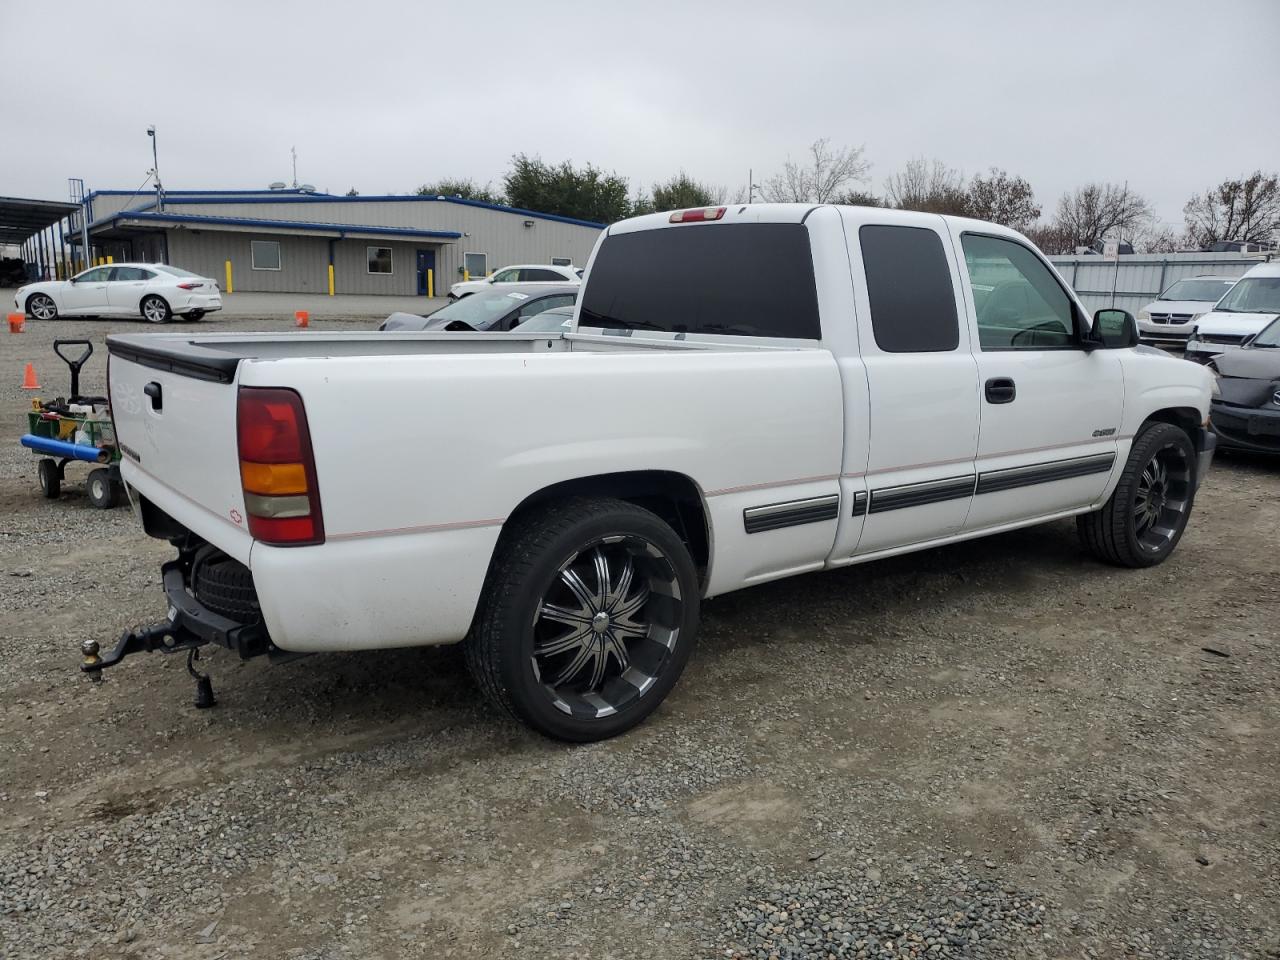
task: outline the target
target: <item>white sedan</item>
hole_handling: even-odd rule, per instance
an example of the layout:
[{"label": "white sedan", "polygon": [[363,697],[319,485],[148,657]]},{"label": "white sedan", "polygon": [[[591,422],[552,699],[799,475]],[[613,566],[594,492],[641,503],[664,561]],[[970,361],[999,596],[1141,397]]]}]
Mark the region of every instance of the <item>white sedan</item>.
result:
[{"label": "white sedan", "polygon": [[15,309],[40,320],[53,320],[61,316],[139,316],[153,323],[163,323],[175,316],[197,321],[207,313],[222,309],[220,289],[214,280],[165,264],[122,263],[90,268],[65,281],[46,281],[29,284],[17,289],[14,300]]},{"label": "white sedan", "polygon": [[582,281],[583,269],[572,266],[565,266],[540,264],[509,265],[495,272],[491,277],[457,282],[450,287],[449,299],[459,299],[482,290],[499,289],[517,284],[540,283],[563,284],[567,283],[578,284]]}]

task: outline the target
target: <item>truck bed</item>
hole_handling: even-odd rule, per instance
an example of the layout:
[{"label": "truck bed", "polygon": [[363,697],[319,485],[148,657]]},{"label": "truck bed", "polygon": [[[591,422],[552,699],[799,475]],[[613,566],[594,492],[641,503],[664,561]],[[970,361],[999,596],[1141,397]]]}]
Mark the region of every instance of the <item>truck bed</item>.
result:
[{"label": "truck bed", "polygon": [[232,383],[240,361],[365,356],[374,357],[426,355],[446,353],[501,353],[544,352],[567,348],[562,338],[536,334],[506,334],[447,332],[436,333],[418,332],[394,333],[371,331],[324,333],[211,333],[210,334],[172,333],[120,334],[107,337],[108,353],[152,368],[216,382]]}]

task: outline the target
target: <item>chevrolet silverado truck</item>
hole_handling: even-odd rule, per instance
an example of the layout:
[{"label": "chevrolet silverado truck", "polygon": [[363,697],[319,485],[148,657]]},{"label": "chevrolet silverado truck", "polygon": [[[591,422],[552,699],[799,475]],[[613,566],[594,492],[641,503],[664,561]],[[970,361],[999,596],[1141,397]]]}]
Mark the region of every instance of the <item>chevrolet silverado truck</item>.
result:
[{"label": "chevrolet silverado truck", "polygon": [[110,336],[108,376],[123,478],[145,531],[178,548],[162,572],[169,616],[152,627],[124,633],[109,652],[88,641],[82,667],[93,674],[138,650],[190,651],[209,643],[275,659],[311,653],[461,642],[480,689],[496,704],[545,735],[572,741],[602,740],[636,725],[666,698],[693,653],[701,600],[757,584],[1075,516],[1084,548],[1110,564],[1142,568],[1163,562],[1180,541],[1215,444],[1205,427],[1213,385],[1210,371],[1139,345],[1134,318],[1120,309],[1089,315],[1050,263],[1020,233],[988,223],[921,213],[823,205],[737,205],[642,216],[611,225],[596,244],[570,331],[563,336],[458,334],[167,334]]}]

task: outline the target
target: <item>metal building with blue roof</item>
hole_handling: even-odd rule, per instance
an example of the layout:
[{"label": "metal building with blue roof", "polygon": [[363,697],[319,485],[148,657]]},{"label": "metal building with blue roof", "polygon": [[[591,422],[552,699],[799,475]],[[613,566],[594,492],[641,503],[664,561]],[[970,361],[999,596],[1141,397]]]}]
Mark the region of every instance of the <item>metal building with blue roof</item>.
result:
[{"label": "metal building with blue roof", "polygon": [[92,191],[85,200],[93,258],[108,257],[120,261],[167,262],[222,281],[234,290],[309,293],[336,293],[442,296],[457,279],[481,277],[509,263],[571,263],[582,266],[605,225],[456,197],[405,195],[375,196],[340,196],[299,189],[170,191],[162,195],[115,190]]}]

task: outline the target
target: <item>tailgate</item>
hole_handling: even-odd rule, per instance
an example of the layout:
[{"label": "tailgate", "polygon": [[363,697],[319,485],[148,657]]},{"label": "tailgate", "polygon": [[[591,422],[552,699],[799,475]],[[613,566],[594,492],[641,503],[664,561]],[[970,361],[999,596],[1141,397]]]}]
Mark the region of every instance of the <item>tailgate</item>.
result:
[{"label": "tailgate", "polygon": [[219,372],[164,361],[162,357],[109,340],[109,391],[117,440],[122,454],[121,473],[128,484],[190,530],[246,564],[252,540],[245,524],[236,435],[237,388],[234,383],[234,363]]}]

